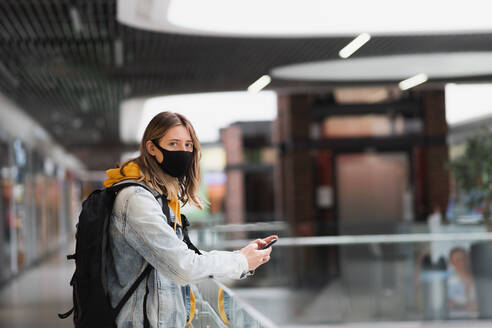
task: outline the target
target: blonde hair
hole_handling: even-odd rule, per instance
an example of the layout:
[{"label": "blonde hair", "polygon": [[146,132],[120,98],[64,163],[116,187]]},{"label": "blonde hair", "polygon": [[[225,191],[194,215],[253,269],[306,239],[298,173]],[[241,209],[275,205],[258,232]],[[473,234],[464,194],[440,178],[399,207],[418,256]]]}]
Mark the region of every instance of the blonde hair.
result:
[{"label": "blonde hair", "polygon": [[[184,204],[189,203],[203,210],[203,205],[198,195],[201,175],[200,170],[201,147],[191,122],[185,117],[179,113],[167,112],[161,112],[154,117],[149,123],[146,128],[140,144],[140,154],[138,157],[128,160],[121,165],[120,172],[123,176],[123,168],[132,161],[139,166],[141,174],[139,180],[144,182],[151,187],[162,193],[166,193],[168,200],[179,199]],[[191,137],[193,145],[193,157],[192,162],[185,175],[179,178],[175,178],[163,172],[156,160],[147,150],[146,142],[161,138],[167,133],[169,129],[180,125],[185,127],[188,131]]]}]

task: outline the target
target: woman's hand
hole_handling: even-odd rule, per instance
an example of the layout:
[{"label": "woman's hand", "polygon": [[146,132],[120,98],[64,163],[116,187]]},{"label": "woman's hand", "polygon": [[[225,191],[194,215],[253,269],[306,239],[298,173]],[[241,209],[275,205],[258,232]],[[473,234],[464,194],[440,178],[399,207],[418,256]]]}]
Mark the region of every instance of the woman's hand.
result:
[{"label": "woman's hand", "polygon": [[251,243],[255,243],[258,245],[258,249],[261,249],[273,240],[280,238],[276,235],[272,235],[262,239],[257,239],[251,242]]},{"label": "woman's hand", "polygon": [[267,249],[261,250],[265,246],[274,239],[278,239],[278,236],[273,235],[263,239],[258,239],[251,242],[245,247],[240,250],[240,253],[247,259],[248,265],[248,270],[254,270],[261,265],[269,261],[272,248],[270,247]]}]

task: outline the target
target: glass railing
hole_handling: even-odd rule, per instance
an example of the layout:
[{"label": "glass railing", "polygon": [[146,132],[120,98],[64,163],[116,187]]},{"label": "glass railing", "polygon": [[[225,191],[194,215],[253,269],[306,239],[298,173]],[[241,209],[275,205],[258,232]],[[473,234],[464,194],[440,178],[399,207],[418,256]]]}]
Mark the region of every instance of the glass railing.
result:
[{"label": "glass railing", "polygon": [[[223,325],[225,313],[231,327],[247,327],[246,322],[254,322],[251,327],[275,326],[279,327],[321,325],[360,322],[398,322],[448,320],[465,323],[459,327],[466,327],[468,320],[485,323],[492,319],[492,235],[483,228],[475,229],[466,228],[464,233],[454,229],[445,229],[440,233],[416,233],[377,235],[354,235],[293,238],[284,237],[275,245],[270,262],[257,270],[255,275],[245,280],[229,282],[224,285],[222,298],[226,305],[220,308],[220,283],[208,282],[212,287],[199,286],[203,298],[216,313]],[[223,240],[217,243],[215,248],[237,249],[243,246],[250,238],[242,240]]]},{"label": "glass railing", "polygon": [[195,316],[192,322],[192,327],[205,327],[210,328],[215,327],[220,328],[233,327],[256,328],[273,328],[277,326],[265,315],[236,295],[231,289],[215,279],[209,279],[201,282],[194,286],[196,303]]}]

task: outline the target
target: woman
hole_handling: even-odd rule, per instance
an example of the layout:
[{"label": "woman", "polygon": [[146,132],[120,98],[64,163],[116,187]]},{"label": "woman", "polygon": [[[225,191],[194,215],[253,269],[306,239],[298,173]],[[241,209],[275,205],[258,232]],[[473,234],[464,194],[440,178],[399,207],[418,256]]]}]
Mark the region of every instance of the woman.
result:
[{"label": "woman", "polygon": [[[109,296],[114,307],[149,263],[154,268],[125,304],[116,319],[118,328],[141,327],[147,326],[154,327],[186,327],[193,318],[193,294],[188,284],[210,277],[240,279],[246,277],[250,271],[269,261],[271,249],[260,249],[277,236],[272,236],[252,242],[241,250],[233,252],[219,251],[204,252],[200,255],[189,249],[183,239],[180,204],[189,203],[203,210],[203,206],[197,194],[200,175],[200,146],[191,123],[182,115],[169,112],[162,112],[154,117],[145,130],[140,147],[140,156],[126,162],[120,168],[107,170],[108,179],[104,183],[106,188],[122,181],[135,180],[145,184],[147,188],[138,186],[130,186],[121,190],[116,197],[110,224],[111,250],[109,265],[107,269]],[[171,226],[169,224],[156,195],[163,195],[162,199],[169,202]]]}]

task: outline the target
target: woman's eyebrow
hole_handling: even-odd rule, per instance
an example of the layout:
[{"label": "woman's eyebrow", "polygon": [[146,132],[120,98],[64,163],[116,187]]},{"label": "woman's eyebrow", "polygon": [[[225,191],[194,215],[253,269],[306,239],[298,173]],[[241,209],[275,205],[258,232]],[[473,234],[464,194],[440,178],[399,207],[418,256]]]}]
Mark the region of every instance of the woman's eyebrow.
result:
[{"label": "woman's eyebrow", "polygon": [[[171,139],[168,140],[170,141],[180,141],[183,139],[173,138]],[[193,142],[191,141],[193,140],[190,139],[186,140],[186,142]]]}]

